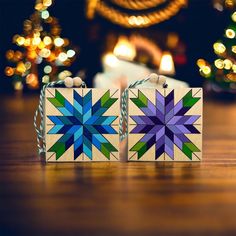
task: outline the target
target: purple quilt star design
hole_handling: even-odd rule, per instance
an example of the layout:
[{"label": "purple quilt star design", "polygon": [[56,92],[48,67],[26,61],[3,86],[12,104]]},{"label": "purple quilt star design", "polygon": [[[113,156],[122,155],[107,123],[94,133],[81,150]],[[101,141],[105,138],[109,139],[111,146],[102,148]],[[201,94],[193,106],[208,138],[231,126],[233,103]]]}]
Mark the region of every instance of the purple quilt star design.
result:
[{"label": "purple quilt star design", "polygon": [[186,136],[189,134],[200,134],[199,130],[194,126],[195,122],[202,116],[198,115],[188,115],[186,114],[201,98],[193,96],[192,90],[189,90],[175,105],[174,98],[174,89],[166,96],[162,95],[158,90],[155,90],[155,104],[152,103],[145,94],[138,90],[138,97],[129,99],[142,111],[144,115],[135,115],[129,117],[137,124],[130,132],[130,134],[145,134],[135,145],[131,147],[130,151],[134,151],[138,156],[138,160],[142,158],[145,153],[155,144],[155,157],[156,161],[162,154],[167,154],[174,161],[174,146],[177,146],[191,161],[193,153],[200,152],[199,148]]}]

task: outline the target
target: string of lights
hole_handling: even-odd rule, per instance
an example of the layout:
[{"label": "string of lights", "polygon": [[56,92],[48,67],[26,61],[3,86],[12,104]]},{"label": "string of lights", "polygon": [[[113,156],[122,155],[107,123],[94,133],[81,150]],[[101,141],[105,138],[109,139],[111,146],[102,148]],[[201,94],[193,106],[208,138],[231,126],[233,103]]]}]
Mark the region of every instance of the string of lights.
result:
[{"label": "string of lights", "polygon": [[[105,0],[99,0],[101,1],[93,0],[87,0],[87,14],[88,18],[93,18],[95,12],[96,12],[105,18],[114,23],[128,28],[138,28],[147,27],[161,22],[167,20],[179,12],[179,10],[187,4],[187,0],[177,0],[165,1],[159,0],[157,1],[153,0],[143,1],[139,0],[131,1],[132,0],[125,1],[113,0],[111,1],[122,7],[128,8],[134,10],[134,13],[128,13],[108,4]],[[142,12],[136,10],[144,9],[148,9],[159,4],[164,3],[162,2],[166,2],[165,6],[159,9],[152,10],[151,12]]]},{"label": "string of lights", "polygon": [[219,40],[213,44],[213,48],[215,53],[217,57],[212,65],[203,59],[198,59],[197,64],[199,67],[200,74],[204,77],[210,80],[224,88],[236,89],[235,83],[236,81],[236,45],[235,41],[236,35],[236,11],[231,14],[231,21],[232,21],[225,31],[225,40]]},{"label": "string of lights", "polygon": [[124,8],[134,10],[143,10],[151,8],[156,7],[161,4],[167,2],[167,0],[144,0],[146,1],[140,0],[128,0],[124,1],[116,0],[112,0],[110,1],[117,5]]},{"label": "string of lights", "polygon": [[[71,49],[69,40],[60,36],[61,28],[56,18],[51,16],[47,8],[52,5],[52,0],[37,0],[35,4],[35,12],[31,15],[29,19],[25,20],[23,26],[23,33],[20,35],[18,34],[13,37],[13,43],[14,43],[23,50],[8,50],[6,53],[6,57],[10,65],[5,68],[5,74],[10,77],[13,77],[14,88],[17,90],[21,90],[25,84],[30,88],[35,89],[39,87],[41,83],[46,83],[58,79],[58,67],[70,66],[75,59],[76,51],[75,49]],[[41,64],[43,68],[43,74],[40,82],[39,75],[39,65]],[[44,30],[44,26],[49,28],[49,32]]]}]

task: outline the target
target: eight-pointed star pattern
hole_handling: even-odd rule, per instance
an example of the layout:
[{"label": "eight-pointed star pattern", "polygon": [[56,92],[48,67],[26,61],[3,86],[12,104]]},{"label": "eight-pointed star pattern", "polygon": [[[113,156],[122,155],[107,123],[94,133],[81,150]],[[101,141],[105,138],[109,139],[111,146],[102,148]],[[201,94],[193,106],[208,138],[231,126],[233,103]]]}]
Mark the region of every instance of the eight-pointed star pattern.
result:
[{"label": "eight-pointed star pattern", "polygon": [[[148,95],[146,95],[140,90],[136,90],[139,94],[134,94],[131,89],[130,94],[136,95],[130,99],[129,106],[135,106],[141,110],[137,116],[133,111],[129,118],[136,124],[129,127],[129,141],[134,138],[133,134],[144,134],[139,140],[129,147],[129,159],[131,160],[136,154],[138,160],[142,160],[146,153],[151,147],[155,146],[155,157],[147,158],[150,160],[158,160],[164,153],[164,161],[167,154],[170,160],[182,159],[176,158],[174,145],[188,158],[183,160],[192,160],[193,156],[200,160],[199,156],[195,154],[201,151],[197,145],[191,140],[189,135],[200,135],[197,137],[201,138],[199,127],[195,128],[198,125],[202,126],[199,122],[201,115],[201,102],[197,102],[201,99],[201,89],[194,90],[196,94],[193,94],[193,89],[182,89],[183,94],[179,100],[175,103],[175,91],[179,91],[177,90],[163,89],[162,92],[157,90],[151,90],[155,92],[155,103],[151,102]],[[199,106],[199,109],[197,108],[198,113],[191,114],[191,110],[194,106]]]},{"label": "eight-pointed star pattern", "polygon": [[[117,112],[119,106],[118,96],[119,92],[118,90],[110,91],[112,90],[80,89],[58,89],[47,89],[46,98],[46,105],[47,127],[48,125],[46,143],[47,147],[48,161],[54,160],[55,161],[70,161],[76,160],[83,161],[94,160],[95,157],[98,162],[98,157],[101,153],[104,158],[101,160],[114,160],[118,159],[118,155],[113,155],[118,153],[118,145],[112,144],[111,140],[105,137],[107,135],[111,135],[112,139],[119,140],[119,135],[117,131],[119,115],[119,108]],[[52,106],[60,112],[60,115],[55,115],[55,112],[51,111],[50,106]],[[73,148],[73,157],[71,160],[71,153],[65,154],[72,146]],[[50,142],[50,136],[56,136],[57,138],[54,142]],[[111,109],[112,109],[112,115],[103,115]],[[93,150],[93,146],[99,151],[94,155]],[[74,102],[70,102],[68,98],[68,92]],[[113,106],[118,102],[118,106]],[[93,97],[99,97],[97,100]],[[92,100],[96,100],[94,104]],[[51,159],[54,154],[55,157]]]}]

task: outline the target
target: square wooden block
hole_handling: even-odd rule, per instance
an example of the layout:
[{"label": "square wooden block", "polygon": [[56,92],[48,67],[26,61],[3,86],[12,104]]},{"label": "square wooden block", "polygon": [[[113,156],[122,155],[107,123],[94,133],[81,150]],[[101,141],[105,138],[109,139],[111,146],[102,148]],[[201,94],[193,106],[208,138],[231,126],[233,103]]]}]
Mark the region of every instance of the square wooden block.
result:
[{"label": "square wooden block", "polygon": [[116,89],[93,89],[71,88],[47,88],[45,92],[45,128],[46,150],[46,162],[69,162],[92,161],[119,161],[119,126],[120,104],[120,91]]},{"label": "square wooden block", "polygon": [[180,88],[176,89],[129,89],[128,108],[128,161],[200,161],[202,158],[202,88]]}]

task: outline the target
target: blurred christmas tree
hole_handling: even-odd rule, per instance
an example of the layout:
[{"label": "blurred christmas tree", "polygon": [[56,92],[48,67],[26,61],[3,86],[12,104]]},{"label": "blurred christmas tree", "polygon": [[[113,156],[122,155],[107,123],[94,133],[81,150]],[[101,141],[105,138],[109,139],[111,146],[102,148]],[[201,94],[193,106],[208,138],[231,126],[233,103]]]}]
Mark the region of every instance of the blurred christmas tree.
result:
[{"label": "blurred christmas tree", "polygon": [[[52,5],[52,0],[37,0],[35,4],[35,12],[30,17],[30,19],[25,20],[23,26],[23,33],[20,35],[15,35],[12,42],[22,49],[20,50],[8,50],[6,53],[6,57],[11,64],[5,68],[5,74],[8,76],[13,77],[13,82],[15,90],[21,90],[26,84],[28,88],[35,89],[39,88],[41,83],[46,83],[58,79],[58,75],[65,67],[70,66],[75,58],[76,50],[70,48],[70,43],[68,39],[62,38],[60,37],[61,29],[57,19],[49,15],[48,7]],[[65,71],[60,74],[60,76],[67,75],[71,72]]]},{"label": "blurred christmas tree", "polygon": [[[207,81],[211,82],[211,83],[217,91],[221,91],[236,92],[236,11],[233,11],[233,14],[231,11],[231,18],[229,26],[225,30],[224,38],[218,41],[213,44],[213,48],[216,56],[214,63],[212,65],[203,59],[200,59],[196,62],[200,69],[200,73],[203,77],[207,78]],[[234,7],[235,10],[235,5],[230,6]]]}]

